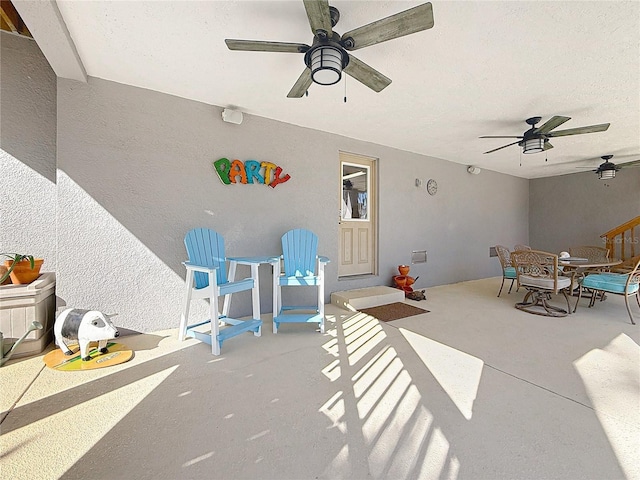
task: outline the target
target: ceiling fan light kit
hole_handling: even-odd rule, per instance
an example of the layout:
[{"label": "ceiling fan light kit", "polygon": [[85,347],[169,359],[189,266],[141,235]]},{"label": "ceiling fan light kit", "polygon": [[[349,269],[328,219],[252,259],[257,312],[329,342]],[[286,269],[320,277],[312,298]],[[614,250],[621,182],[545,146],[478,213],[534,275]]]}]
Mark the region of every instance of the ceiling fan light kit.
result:
[{"label": "ceiling fan light kit", "polygon": [[524,154],[530,154],[539,153],[544,151],[544,139],[540,138],[533,138],[525,141],[524,140],[523,151]]},{"label": "ceiling fan light kit", "polygon": [[340,81],[343,69],[348,63],[348,55],[339,49],[330,45],[321,45],[314,49],[309,50],[305,56],[305,60],[308,61],[308,65],[311,70],[311,75],[313,82],[322,85],[332,85]]},{"label": "ceiling fan light kit", "polygon": [[600,170],[597,172],[599,180],[600,179],[610,179],[615,178],[616,172],[615,167],[614,169],[606,170]]}]

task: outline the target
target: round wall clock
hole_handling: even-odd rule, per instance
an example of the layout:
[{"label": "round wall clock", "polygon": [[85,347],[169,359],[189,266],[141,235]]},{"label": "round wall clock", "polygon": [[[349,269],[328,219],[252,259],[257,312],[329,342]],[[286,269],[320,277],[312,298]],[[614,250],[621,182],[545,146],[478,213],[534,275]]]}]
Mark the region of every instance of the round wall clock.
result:
[{"label": "round wall clock", "polygon": [[437,182],[433,179],[429,179],[426,186],[427,192],[431,195],[435,195],[437,192],[438,187]]}]

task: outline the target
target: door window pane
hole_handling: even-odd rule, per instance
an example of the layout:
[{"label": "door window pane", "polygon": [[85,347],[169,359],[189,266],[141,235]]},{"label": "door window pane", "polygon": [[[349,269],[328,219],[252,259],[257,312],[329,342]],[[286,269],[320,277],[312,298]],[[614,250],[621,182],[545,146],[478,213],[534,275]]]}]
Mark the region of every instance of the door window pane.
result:
[{"label": "door window pane", "polygon": [[342,162],[342,201],[341,216],[342,220],[369,220],[368,202],[369,180],[369,167],[360,165],[356,165]]}]

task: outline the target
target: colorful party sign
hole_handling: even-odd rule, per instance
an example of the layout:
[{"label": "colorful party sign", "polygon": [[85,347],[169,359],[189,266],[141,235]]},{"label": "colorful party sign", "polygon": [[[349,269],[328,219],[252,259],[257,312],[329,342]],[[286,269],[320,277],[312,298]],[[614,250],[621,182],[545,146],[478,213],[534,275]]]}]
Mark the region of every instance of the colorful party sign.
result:
[{"label": "colorful party sign", "polygon": [[274,188],[279,184],[287,181],[291,178],[289,174],[282,175],[283,171],[281,167],[273,163],[264,161],[260,162],[253,160],[247,160],[243,162],[237,159],[231,161],[226,158],[221,158],[213,162],[216,172],[223,183],[227,185],[236,183],[249,184],[255,183],[268,185]]}]

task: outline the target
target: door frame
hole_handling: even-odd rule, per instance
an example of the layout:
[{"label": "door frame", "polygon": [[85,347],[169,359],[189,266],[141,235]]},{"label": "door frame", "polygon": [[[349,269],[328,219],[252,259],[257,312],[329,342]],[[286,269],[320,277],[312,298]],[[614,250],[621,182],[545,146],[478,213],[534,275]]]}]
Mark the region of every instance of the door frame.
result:
[{"label": "door frame", "polygon": [[[379,242],[378,211],[379,207],[378,182],[379,158],[340,150],[339,153],[339,200],[340,204],[338,210],[339,214],[338,243],[338,279],[351,279],[366,276],[373,276],[378,275],[379,261]],[[353,274],[341,272],[341,268],[342,242],[343,238],[340,226],[342,220],[343,164],[345,163],[355,165],[360,165],[368,167],[369,171],[367,198],[371,241],[371,271],[366,273],[359,273]]]}]

